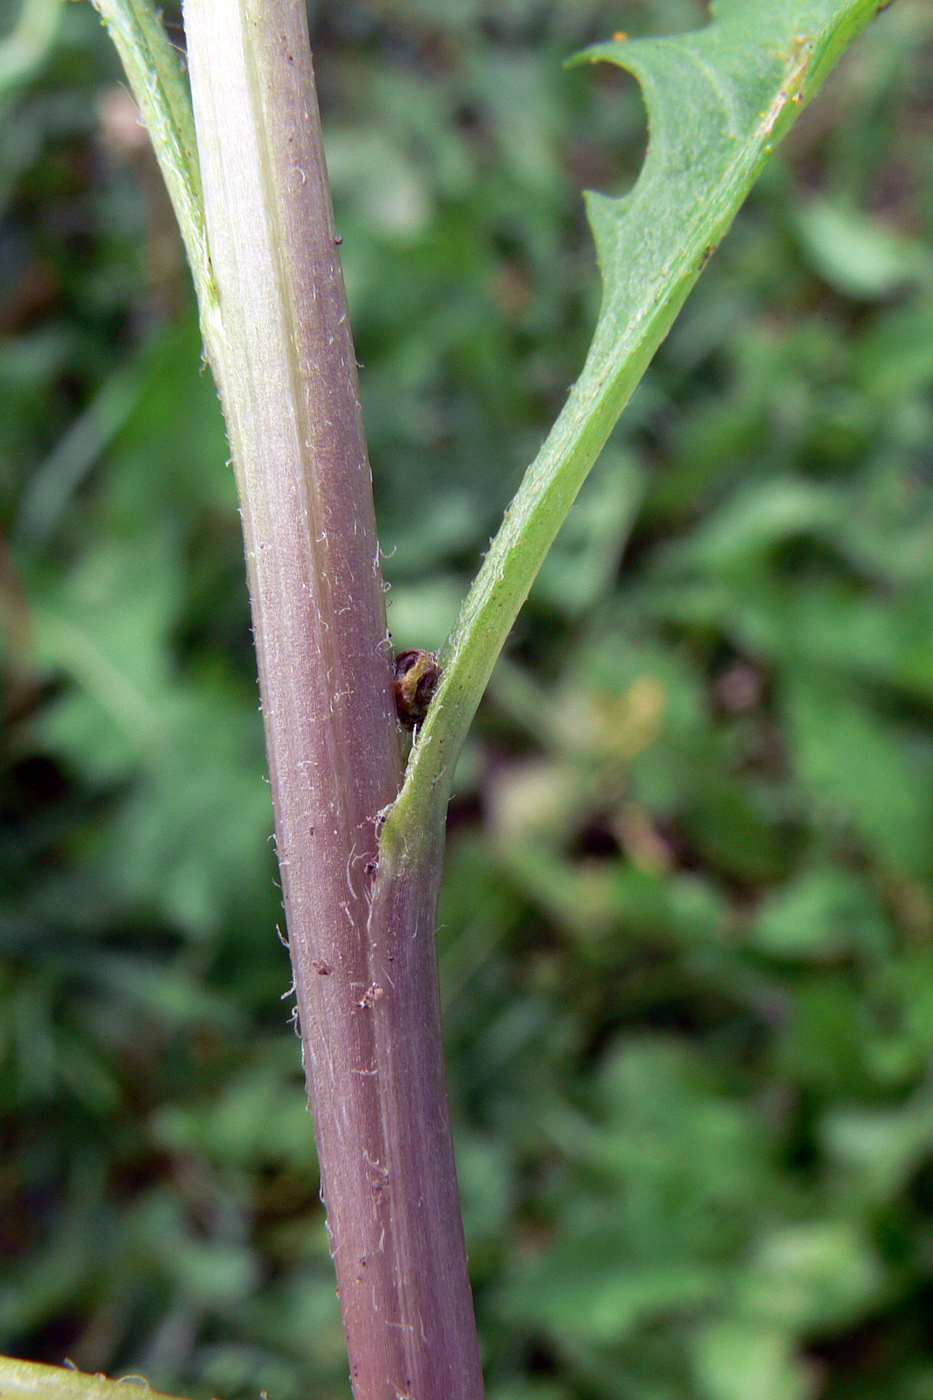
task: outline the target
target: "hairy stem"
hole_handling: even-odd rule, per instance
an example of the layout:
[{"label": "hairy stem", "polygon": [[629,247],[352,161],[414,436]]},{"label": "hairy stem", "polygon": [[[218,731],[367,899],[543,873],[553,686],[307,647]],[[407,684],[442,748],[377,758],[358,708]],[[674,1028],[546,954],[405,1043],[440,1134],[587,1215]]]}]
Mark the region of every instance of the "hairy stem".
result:
[{"label": "hairy stem", "polygon": [[[127,1388],[126,1380],[110,1380],[99,1374],[89,1375],[83,1374],[70,1366],[66,1368],[22,1361],[14,1358],[0,1357],[0,1391],[6,1400],[126,1400]],[[147,1400],[173,1400],[154,1390],[146,1385],[143,1392]],[[133,1382],[140,1381],[140,1377],[132,1377]]]},{"label": "hairy stem", "polygon": [[185,12],[191,80],[219,326],[207,345],[223,401],[240,493],[281,873],[301,1029],[326,1205],[357,1400],[444,1400],[481,1395],[482,1387],[456,1184],[443,1064],[435,949],[436,902],[443,854],[443,809],[436,809],[415,861],[378,859],[378,815],[397,795],[402,774],[370,478],[358,398],[356,369],[326,177],[303,0],[187,0]]}]

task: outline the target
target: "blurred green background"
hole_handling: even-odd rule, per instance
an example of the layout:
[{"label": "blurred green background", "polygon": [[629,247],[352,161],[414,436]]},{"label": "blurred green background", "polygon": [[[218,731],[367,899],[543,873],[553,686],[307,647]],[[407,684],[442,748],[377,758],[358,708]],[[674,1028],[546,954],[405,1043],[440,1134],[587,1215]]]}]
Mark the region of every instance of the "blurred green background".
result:
[{"label": "blurred green background", "polygon": [[[440,934],[452,1102],[477,1308],[492,1400],[933,1400],[933,10],[927,0],[899,0],[856,45],[761,181],[619,425],[540,577],[485,701],[457,780]],[[0,1351],[148,1379],[192,1396],[347,1397],[347,1369],[289,1001],[237,511],[224,436],[170,212],[105,36],[90,5],[29,0],[34,48],[0,47],[0,622],[3,692],[0,807]],[[316,64],[359,359],[397,646],[439,644],[499,515],[580,368],[599,293],[580,189],[622,190],[635,178],[647,136],[638,88],[619,70],[562,68],[574,49],[616,31],[670,33],[705,20],[690,0],[343,0],[311,6]]]}]

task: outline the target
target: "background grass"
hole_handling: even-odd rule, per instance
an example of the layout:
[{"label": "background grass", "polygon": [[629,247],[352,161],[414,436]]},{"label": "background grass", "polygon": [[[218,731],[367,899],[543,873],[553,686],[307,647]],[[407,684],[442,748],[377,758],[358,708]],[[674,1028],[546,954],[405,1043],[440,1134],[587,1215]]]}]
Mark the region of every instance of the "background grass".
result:
[{"label": "background grass", "polygon": [[[933,14],[924,0],[900,0],[863,38],[799,125],[710,266],[602,457],[523,613],[458,772],[440,933],[452,1097],[470,1254],[491,1400],[931,1400],[933,1378]],[[85,3],[62,6],[49,50],[25,75],[0,58],[0,624],[4,694],[0,764],[0,1350],[24,1357],[146,1375],[155,1386],[198,1396],[345,1397],[347,1368],[287,989],[239,528],[224,435],[166,202],[95,14]],[[703,22],[690,0],[348,0],[311,7],[315,56],[359,359],[397,647],[439,643],[499,516],[580,366],[599,293],[580,188],[624,189],[636,176],[647,135],[638,90],[619,70],[562,69],[567,54],[616,30],[663,33]]]}]

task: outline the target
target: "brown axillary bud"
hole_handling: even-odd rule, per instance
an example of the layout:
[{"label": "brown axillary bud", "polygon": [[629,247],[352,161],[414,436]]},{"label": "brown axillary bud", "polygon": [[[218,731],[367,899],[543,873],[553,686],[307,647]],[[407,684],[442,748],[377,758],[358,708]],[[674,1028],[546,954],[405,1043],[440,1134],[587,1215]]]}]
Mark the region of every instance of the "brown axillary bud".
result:
[{"label": "brown axillary bud", "polygon": [[442,668],[435,654],[419,649],[409,649],[398,654],[394,661],[394,691],[398,718],[405,729],[412,730],[423,723],[442,674]]}]

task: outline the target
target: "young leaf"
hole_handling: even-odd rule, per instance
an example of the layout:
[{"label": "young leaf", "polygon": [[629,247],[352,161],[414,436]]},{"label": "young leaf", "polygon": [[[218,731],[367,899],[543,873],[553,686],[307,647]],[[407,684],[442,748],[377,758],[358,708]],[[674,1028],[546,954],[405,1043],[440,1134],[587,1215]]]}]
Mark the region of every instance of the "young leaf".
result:
[{"label": "young leaf", "polygon": [[644,167],[632,192],[621,199],[589,193],[587,204],[604,285],[602,308],[586,364],[541,452],[529,468],[484,561],[441,658],[445,672],[414,747],[402,789],[382,835],[386,854],[414,843],[443,806],[456,759],[499,652],[547,552],[618,417],[715,247],[721,240],[775,146],[846,47],[884,3],[877,0],[720,0],[706,29],[674,37],[628,41],[622,34],[583,53],[576,61],[612,61],[632,72],[641,84],[648,112],[650,139]]}]

